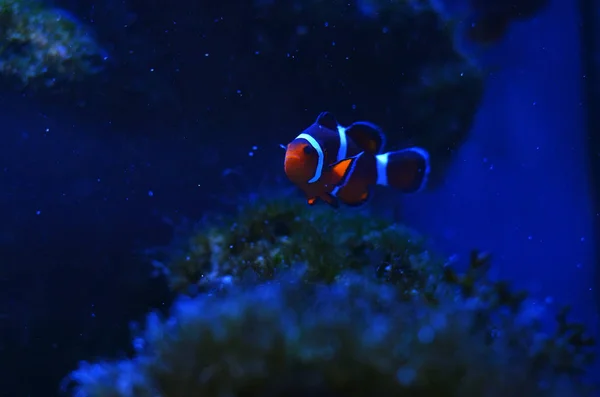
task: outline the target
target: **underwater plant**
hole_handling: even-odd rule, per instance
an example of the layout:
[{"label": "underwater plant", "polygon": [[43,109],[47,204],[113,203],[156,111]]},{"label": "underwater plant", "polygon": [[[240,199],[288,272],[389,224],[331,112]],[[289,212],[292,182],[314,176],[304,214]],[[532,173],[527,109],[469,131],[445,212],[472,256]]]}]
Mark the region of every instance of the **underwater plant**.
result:
[{"label": "underwater plant", "polygon": [[372,216],[367,212],[334,212],[326,206],[309,207],[304,202],[287,199],[272,199],[243,205],[235,216],[220,216],[199,223],[194,231],[176,246],[166,249],[168,257],[161,262],[155,262],[165,274],[173,291],[193,295],[227,278],[251,280],[268,280],[293,263],[305,263],[308,267],[304,277],[311,281],[332,281],[344,270],[372,267],[374,271],[402,286],[408,292],[418,289],[433,272],[442,273],[442,266],[422,268],[419,263],[428,261],[430,254],[425,247],[423,238],[409,228]]},{"label": "underwater plant", "polygon": [[490,255],[473,252],[467,272],[459,273],[426,251],[424,240],[410,230],[360,212],[343,213],[281,199],[245,205],[237,217],[204,222],[192,235],[187,251],[180,252],[164,270],[174,289],[182,293],[167,318],[155,313],[149,314],[145,327],[136,330],[134,358],[115,361],[84,362],[66,378],[64,388],[70,395],[106,397],[149,396],[176,397],[199,396],[278,396],[282,395],[355,396],[582,396],[591,395],[593,388],[582,380],[593,359],[594,340],[586,336],[584,326],[567,321],[567,309],[557,314],[553,326],[548,326],[551,310],[528,299],[526,292],[513,292],[507,283],[489,280]]},{"label": "underwater plant", "polygon": [[80,81],[90,75],[102,71],[106,54],[94,39],[91,31],[87,29],[72,16],[61,10],[49,7],[37,0],[0,0],[0,74],[16,80],[22,85],[35,89],[49,88],[61,83]]},{"label": "underwater plant", "polygon": [[583,396],[592,391],[579,380],[580,371],[587,364],[589,343],[566,322],[560,322],[556,336],[545,334],[539,324],[540,311],[533,311],[524,301],[513,307],[495,306],[494,301],[463,296],[450,286],[436,288],[434,295],[440,303],[433,305],[420,299],[407,302],[399,289],[370,275],[344,272],[332,284],[303,282],[302,266],[282,273],[270,282],[243,286],[231,284],[211,294],[182,298],[174,304],[170,317],[163,318],[157,314],[149,315],[144,329],[134,340],[135,358],[113,362],[83,363],[65,381],[63,389],[73,396],[115,397],[260,396],[485,396]]}]

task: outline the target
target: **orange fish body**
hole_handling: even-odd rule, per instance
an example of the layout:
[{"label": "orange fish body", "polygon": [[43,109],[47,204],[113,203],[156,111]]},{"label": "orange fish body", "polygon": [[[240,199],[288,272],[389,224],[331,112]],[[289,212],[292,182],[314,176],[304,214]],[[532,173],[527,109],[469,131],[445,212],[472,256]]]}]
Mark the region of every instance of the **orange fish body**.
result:
[{"label": "orange fish body", "polygon": [[371,194],[372,187],[376,185],[392,186],[407,194],[421,190],[426,182],[429,171],[429,156],[425,150],[418,148],[411,148],[394,152],[382,153],[385,143],[385,136],[377,126],[367,122],[357,122],[345,128],[339,125],[331,113],[322,112],[313,124],[287,145],[284,166],[285,173],[291,181],[304,191],[310,206],[320,199],[337,208],[340,201],[349,206],[359,206],[367,202]]}]

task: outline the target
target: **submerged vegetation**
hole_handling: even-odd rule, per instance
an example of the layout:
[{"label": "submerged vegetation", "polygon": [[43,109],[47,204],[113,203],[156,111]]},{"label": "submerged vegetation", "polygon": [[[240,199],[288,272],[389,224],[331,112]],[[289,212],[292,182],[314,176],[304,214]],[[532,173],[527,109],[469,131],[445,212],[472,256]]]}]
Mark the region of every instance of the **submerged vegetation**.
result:
[{"label": "submerged vegetation", "polygon": [[592,391],[582,380],[591,361],[594,344],[581,325],[567,322],[567,310],[558,313],[552,327],[548,327],[549,310],[529,300],[526,293],[512,291],[508,284],[487,279],[490,256],[473,252],[468,271],[459,274],[427,251],[425,241],[410,230],[363,213],[345,213],[278,199],[245,206],[237,216],[203,222],[163,269],[174,290],[182,293],[167,318],[155,313],[149,315],[145,327],[136,331],[134,358],[124,360],[82,364],[68,378],[64,387],[75,396],[167,396],[279,396],[283,395],[354,396],[532,396],[583,396]]},{"label": "submerged vegetation", "polygon": [[37,0],[0,0],[0,74],[18,81],[20,86],[27,86],[35,89],[53,87],[57,84],[82,80],[88,76],[101,71],[106,57],[104,52],[94,39],[92,31],[87,29],[72,16],[61,10],[52,8]]},{"label": "submerged vegetation", "polygon": [[405,291],[412,291],[424,284],[433,268],[420,268],[417,264],[427,261],[429,255],[420,236],[410,229],[365,215],[357,216],[356,212],[331,212],[330,208],[320,207],[308,208],[304,202],[280,200],[269,200],[265,202],[245,205],[235,217],[220,217],[199,225],[198,229],[183,246],[175,249],[173,255],[164,268],[172,289],[178,292],[193,294],[227,278],[263,281],[271,279],[278,272],[295,263],[306,263],[308,267],[305,277],[311,281],[333,281],[341,271],[351,269],[361,270],[368,266],[396,283],[400,283]]}]

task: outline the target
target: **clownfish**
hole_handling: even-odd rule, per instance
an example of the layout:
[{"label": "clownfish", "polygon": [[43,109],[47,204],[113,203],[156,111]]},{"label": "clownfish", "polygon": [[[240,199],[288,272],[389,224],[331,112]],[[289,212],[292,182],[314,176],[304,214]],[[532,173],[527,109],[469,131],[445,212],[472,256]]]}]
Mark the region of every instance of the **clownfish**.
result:
[{"label": "clownfish", "polygon": [[385,136],[379,127],[369,122],[356,122],[347,127],[341,126],[330,112],[322,112],[315,122],[285,147],[284,169],[289,180],[298,186],[305,194],[309,205],[314,205],[319,198],[335,208],[339,207],[339,201],[348,206],[360,206],[366,203],[372,195],[373,186],[378,185],[393,187],[404,193],[413,193],[422,190],[426,185],[430,169],[429,156],[426,150],[416,147],[384,153]]}]

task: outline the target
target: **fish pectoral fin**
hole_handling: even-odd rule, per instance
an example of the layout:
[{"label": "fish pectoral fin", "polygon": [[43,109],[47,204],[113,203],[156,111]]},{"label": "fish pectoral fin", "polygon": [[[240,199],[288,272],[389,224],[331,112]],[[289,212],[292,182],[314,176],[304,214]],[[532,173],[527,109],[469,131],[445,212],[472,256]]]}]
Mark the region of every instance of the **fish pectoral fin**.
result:
[{"label": "fish pectoral fin", "polygon": [[317,201],[317,197],[311,197],[307,199],[307,201],[308,205],[313,206],[316,202]]},{"label": "fish pectoral fin", "polygon": [[329,112],[321,112],[317,118],[316,123],[317,124],[334,131],[337,129],[338,122],[337,121],[333,114]]},{"label": "fish pectoral fin", "polygon": [[347,177],[352,165],[356,158],[352,157],[350,158],[343,159],[331,165],[330,168],[332,176],[331,183],[336,186],[340,185]]},{"label": "fish pectoral fin", "polygon": [[326,193],[321,196],[320,197],[320,198],[332,207],[337,209],[338,207],[339,209],[339,202],[337,198],[328,193]]},{"label": "fish pectoral fin", "polygon": [[355,142],[357,146],[358,146],[366,152],[372,154],[378,154],[383,151],[385,144],[385,136],[381,129],[374,124],[367,122],[355,122],[346,129],[346,135]]}]

